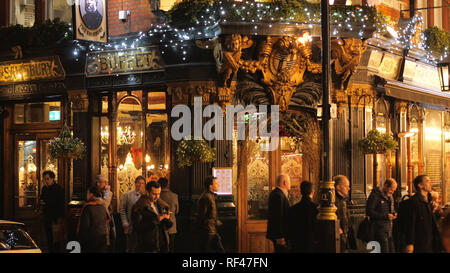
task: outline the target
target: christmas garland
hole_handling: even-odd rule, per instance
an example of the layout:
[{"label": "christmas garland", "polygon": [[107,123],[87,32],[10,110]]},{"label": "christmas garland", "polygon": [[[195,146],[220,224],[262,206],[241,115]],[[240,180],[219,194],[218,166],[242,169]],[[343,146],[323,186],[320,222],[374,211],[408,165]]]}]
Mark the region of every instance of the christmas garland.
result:
[{"label": "christmas garland", "polygon": [[[251,1],[241,2],[230,1],[194,0],[185,0],[176,4],[168,11],[168,15],[170,23],[173,27],[186,27],[186,25],[197,26],[207,26],[212,25],[220,21],[225,22],[252,22],[275,23],[320,23],[320,4],[309,3],[305,0],[275,1],[259,3]],[[369,27],[374,27],[379,31],[385,30],[386,18],[374,7],[354,5],[356,6],[350,6],[335,5],[330,7],[330,21],[341,26],[346,27],[351,24],[360,24]]]}]

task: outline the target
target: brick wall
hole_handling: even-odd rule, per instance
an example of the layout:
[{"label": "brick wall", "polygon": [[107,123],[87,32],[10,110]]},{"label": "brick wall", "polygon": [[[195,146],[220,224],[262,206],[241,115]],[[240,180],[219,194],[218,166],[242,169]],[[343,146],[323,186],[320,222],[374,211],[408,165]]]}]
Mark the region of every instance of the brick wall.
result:
[{"label": "brick wall", "polygon": [[[108,0],[108,24],[109,36],[115,36],[132,32],[136,32],[148,30],[152,24],[157,24],[157,18],[151,11],[151,4],[150,0]],[[127,21],[119,20],[119,11],[121,10],[130,11],[130,16],[127,16]]]}]

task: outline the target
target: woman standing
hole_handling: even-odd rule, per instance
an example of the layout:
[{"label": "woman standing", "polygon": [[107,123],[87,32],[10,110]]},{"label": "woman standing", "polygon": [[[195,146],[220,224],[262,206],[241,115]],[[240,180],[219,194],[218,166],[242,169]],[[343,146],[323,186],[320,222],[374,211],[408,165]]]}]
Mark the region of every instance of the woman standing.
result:
[{"label": "woman standing", "polygon": [[109,215],[100,199],[101,199],[101,193],[97,186],[93,186],[88,190],[87,197],[87,202],[82,210],[77,230],[82,248],[80,251],[90,253],[105,253],[107,250],[108,226],[110,219]]}]

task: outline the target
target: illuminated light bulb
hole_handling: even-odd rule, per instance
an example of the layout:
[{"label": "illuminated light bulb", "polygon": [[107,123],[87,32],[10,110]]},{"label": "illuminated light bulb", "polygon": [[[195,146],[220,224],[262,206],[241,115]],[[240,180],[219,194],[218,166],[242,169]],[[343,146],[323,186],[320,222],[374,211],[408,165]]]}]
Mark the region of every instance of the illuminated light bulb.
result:
[{"label": "illuminated light bulb", "polygon": [[147,154],[145,157],[146,164],[147,163],[149,163],[151,159],[151,157]]}]

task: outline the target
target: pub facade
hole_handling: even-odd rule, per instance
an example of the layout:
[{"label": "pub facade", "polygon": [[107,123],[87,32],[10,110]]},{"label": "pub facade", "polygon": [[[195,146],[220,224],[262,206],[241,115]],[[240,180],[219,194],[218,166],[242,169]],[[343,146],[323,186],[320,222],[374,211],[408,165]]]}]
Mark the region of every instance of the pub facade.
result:
[{"label": "pub facade", "polygon": [[[43,170],[53,170],[66,193],[69,237],[74,238],[74,226],[87,189],[99,174],[106,176],[114,194],[113,209],[120,230],[118,212],[123,194],[134,188],[134,178],[141,175],[149,180],[155,177],[169,177],[170,189],[179,195],[179,205],[177,247],[180,252],[195,251],[195,220],[196,202],[203,190],[203,179],[219,170],[231,176],[231,184],[217,197],[219,216],[224,224],[220,229],[226,250],[232,252],[271,252],[273,246],[265,237],[267,221],[267,201],[278,174],[288,173],[292,181],[289,201],[293,204],[300,199],[299,185],[302,180],[312,181],[318,193],[321,176],[321,144],[322,91],[321,87],[320,24],[271,24],[270,29],[260,24],[229,22],[208,29],[211,37],[184,41],[185,53],[167,46],[169,39],[141,39],[143,32],[111,37],[106,45],[79,42],[85,48],[74,58],[73,43],[55,49],[44,49],[7,55],[0,61],[0,166],[2,202],[0,217],[28,223],[37,242],[45,243],[40,222],[38,199],[43,185],[42,174]],[[363,31],[346,29],[332,36],[332,67],[333,81],[331,93],[332,109],[332,174],[346,174],[351,181],[352,223],[356,229],[363,217],[365,202],[373,187],[381,185],[386,178],[394,177],[399,183],[398,197],[413,193],[412,180],[417,174],[428,173],[442,203],[448,202],[450,191],[449,143],[450,129],[450,95],[441,92],[436,66],[425,62],[426,54],[417,48],[406,53],[393,45],[394,37],[374,35],[374,29],[367,28]],[[171,127],[177,118],[170,114],[175,105],[186,105],[193,110],[195,97],[201,97],[203,106],[214,104],[224,108],[228,105],[278,105],[280,110],[280,135],[278,149],[264,152],[263,145],[270,141],[264,138],[237,140],[237,128],[233,129],[234,140],[212,140],[207,143],[217,151],[213,163],[195,162],[192,167],[180,168],[177,163],[178,142],[171,138]],[[86,144],[87,150],[82,160],[52,159],[47,149],[49,140],[57,136],[65,125]],[[372,129],[392,134],[399,144],[398,150],[385,155],[364,155],[356,143]],[[133,39],[141,41],[138,46],[114,47]],[[301,123],[302,133],[293,138],[290,129]],[[258,116],[247,113],[247,121]]]}]

